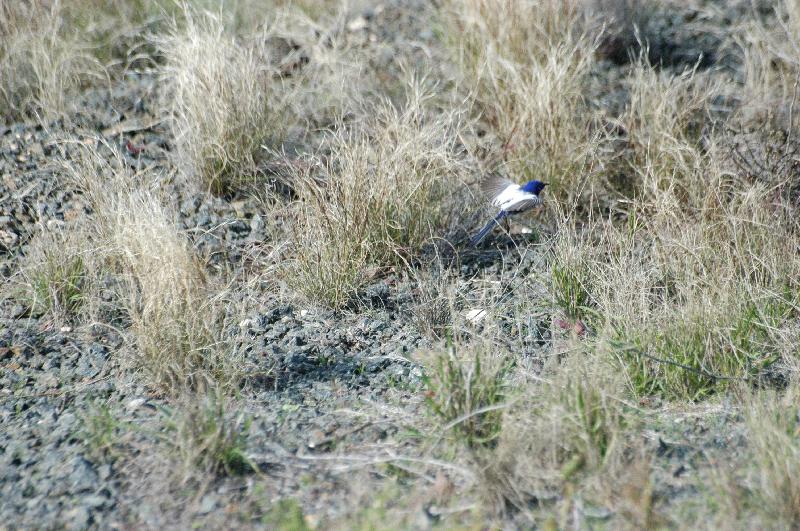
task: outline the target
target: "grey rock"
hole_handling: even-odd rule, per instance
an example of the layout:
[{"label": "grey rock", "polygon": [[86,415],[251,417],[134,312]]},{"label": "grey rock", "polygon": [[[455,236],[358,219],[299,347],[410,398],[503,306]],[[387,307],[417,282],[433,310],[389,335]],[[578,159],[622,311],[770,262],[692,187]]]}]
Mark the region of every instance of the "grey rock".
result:
[{"label": "grey rock", "polygon": [[216,505],[216,499],[210,494],[206,494],[201,500],[200,506],[198,510],[199,514],[207,514],[211,512],[215,509]]},{"label": "grey rock", "polygon": [[69,529],[86,529],[90,524],[90,520],[91,516],[89,510],[85,507],[79,506],[68,510],[64,513],[62,519],[65,526]]},{"label": "grey rock", "polygon": [[232,223],[228,225],[228,230],[239,235],[246,235],[251,231],[251,227],[246,223],[242,220],[237,220]]},{"label": "grey rock", "polygon": [[105,481],[111,476],[112,470],[110,465],[106,464],[99,466],[97,470],[100,480]]},{"label": "grey rock", "polygon": [[108,503],[108,499],[106,497],[98,495],[92,495],[81,498],[81,502],[88,507],[93,508],[99,508],[103,506]]},{"label": "grey rock", "polygon": [[260,215],[256,214],[250,219],[250,230],[255,233],[260,233],[265,229],[265,224],[263,219]]},{"label": "grey rock", "polygon": [[97,484],[97,475],[89,463],[81,457],[76,457],[71,460],[72,471],[69,475],[68,480],[73,492],[78,492],[94,490]]},{"label": "grey rock", "polygon": [[370,305],[374,307],[385,307],[389,304],[390,292],[389,286],[384,282],[382,281],[371,285],[366,288],[365,293],[367,299]]}]

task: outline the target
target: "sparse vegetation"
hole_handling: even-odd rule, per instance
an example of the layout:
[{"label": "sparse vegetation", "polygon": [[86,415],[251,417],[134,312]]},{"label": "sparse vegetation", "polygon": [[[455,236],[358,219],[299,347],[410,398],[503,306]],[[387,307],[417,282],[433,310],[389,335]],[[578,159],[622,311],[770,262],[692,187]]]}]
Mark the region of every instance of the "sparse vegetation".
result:
[{"label": "sparse vegetation", "polygon": [[25,259],[27,263],[23,270],[23,293],[21,299],[25,301],[31,312],[38,315],[48,313],[56,317],[66,318],[75,316],[80,310],[86,299],[90,289],[90,276],[85,251],[75,245],[81,236],[72,236],[66,230],[56,229],[43,231],[29,246],[29,250]]},{"label": "sparse vegetation", "polygon": [[277,502],[261,520],[263,524],[279,531],[305,531],[310,529],[303,519],[303,514],[302,509],[296,500],[292,499],[282,499]]},{"label": "sparse vegetation", "polygon": [[782,396],[777,396],[773,393],[756,394],[749,397],[751,402],[745,405],[745,420],[752,447],[745,479],[745,488],[753,497],[753,507],[758,508],[763,525],[772,525],[792,527],[800,523],[800,514],[798,510],[800,503],[800,487],[795,476],[790,472],[799,466],[798,441],[800,429],[796,399],[797,388],[791,388]]},{"label": "sparse vegetation", "polygon": [[427,354],[425,362],[427,369],[425,377],[426,401],[431,411],[450,429],[466,442],[469,447],[492,445],[502,428],[501,422],[503,409],[507,406],[506,401],[510,398],[505,378],[510,368],[510,361],[501,355],[495,355],[487,348],[476,348],[468,353],[458,352],[455,346],[451,345],[445,352]]},{"label": "sparse vegetation", "polygon": [[84,441],[89,457],[101,463],[112,462],[123,454],[120,446],[124,430],[126,425],[109,406],[98,402],[93,405],[90,410],[86,412],[82,420],[82,425],[76,434]]},{"label": "sparse vegetation", "polygon": [[244,415],[236,411],[223,394],[215,390],[211,390],[203,396],[187,396],[179,409],[173,412],[167,420],[167,441],[183,467],[184,479],[194,477],[197,473],[206,474],[224,473],[230,475],[242,474],[253,471],[253,463],[247,458],[246,445],[250,422]]},{"label": "sparse vegetation", "polygon": [[499,4],[483,0],[445,1],[446,36],[454,57],[461,69],[465,84],[474,97],[485,124],[497,137],[497,150],[489,162],[523,182],[534,179],[552,183],[551,190],[559,199],[576,200],[594,185],[596,173],[604,163],[600,151],[602,136],[593,125],[593,118],[584,97],[593,63],[596,40],[581,31],[583,15],[578,1],[549,0],[542,2],[515,0]]},{"label": "sparse vegetation", "polygon": [[618,476],[626,460],[625,456],[634,446],[629,436],[637,422],[630,407],[625,405],[623,380],[615,370],[614,365],[600,357],[576,353],[554,372],[545,371],[543,382],[525,381],[518,399],[504,412],[502,423],[510,428],[500,431],[496,449],[477,455],[482,477],[482,488],[489,496],[490,508],[503,511],[509,505],[521,509],[531,500],[547,492],[585,489],[588,496],[598,496],[603,490],[596,480]]},{"label": "sparse vegetation", "polygon": [[[16,527],[267,527],[285,529],[412,527],[475,528],[689,528],[791,528],[800,526],[798,371],[800,367],[800,147],[796,105],[800,92],[800,3],[683,3],[666,0],[448,0],[437,2],[228,1],[0,0],[0,273],[5,281],[0,299],[0,520]],[[480,181],[489,175],[549,182],[535,219],[514,215],[506,230],[474,247],[468,237],[488,218]]]},{"label": "sparse vegetation", "polygon": [[69,164],[65,168],[70,178],[89,198],[95,211],[96,234],[108,262],[117,269],[128,291],[119,294],[119,304],[125,309],[137,347],[136,366],[144,371],[150,384],[161,390],[175,393],[187,388],[202,388],[210,384],[235,385],[240,370],[225,334],[226,304],[223,287],[218,280],[211,279],[183,236],[178,232],[173,219],[153,188],[158,184],[157,176],[146,172],[136,174],[126,169],[121,159],[109,164],[101,155],[103,149],[112,149],[102,144],[98,150],[85,149],[76,163]]},{"label": "sparse vegetation", "polygon": [[329,140],[330,154],[301,167],[295,178],[300,196],[297,225],[292,234],[295,245],[295,258],[290,270],[289,282],[313,301],[337,307],[349,302],[374,271],[401,264],[412,258],[425,242],[445,235],[460,213],[454,208],[465,195],[464,170],[458,152],[458,117],[450,115],[432,117],[428,102],[431,96],[417,81],[409,87],[406,104],[398,110],[388,101],[378,105],[373,116],[349,130],[337,132]]},{"label": "sparse vegetation", "polygon": [[419,330],[433,339],[440,340],[455,337],[454,329],[455,313],[461,309],[463,301],[459,299],[457,276],[451,271],[432,266],[414,272],[414,276],[417,292],[415,296],[416,306],[414,313],[414,321]]},{"label": "sparse vegetation", "polygon": [[[266,154],[264,147],[278,148],[290,125],[285,90],[281,90],[281,79],[271,67],[270,50],[256,40],[251,43],[242,43],[227,31],[220,18],[208,12],[190,13],[182,25],[173,27],[169,35],[158,42],[166,61],[163,71],[164,104],[175,139],[178,157],[188,173],[207,190],[217,194],[232,193],[248,185],[255,186],[260,172],[259,162]],[[267,36],[261,36],[261,42],[268,42]]]},{"label": "sparse vegetation", "polygon": [[65,26],[63,4],[59,0],[52,2],[3,2],[0,6],[0,116],[6,118],[21,118],[31,115],[57,115],[66,110],[70,99],[81,85],[102,75],[102,67],[92,55],[87,44]]}]

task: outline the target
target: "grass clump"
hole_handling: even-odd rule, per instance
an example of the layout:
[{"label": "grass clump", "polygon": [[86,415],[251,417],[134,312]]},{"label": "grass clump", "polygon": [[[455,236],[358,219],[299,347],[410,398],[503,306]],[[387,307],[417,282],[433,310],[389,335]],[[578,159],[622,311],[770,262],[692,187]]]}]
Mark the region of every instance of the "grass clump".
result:
[{"label": "grass clump", "polygon": [[104,258],[122,281],[118,302],[125,311],[136,346],[136,366],[145,373],[149,384],[163,392],[176,393],[186,388],[202,388],[212,383],[223,386],[232,385],[238,378],[238,363],[234,360],[233,347],[225,335],[227,312],[224,285],[208,275],[185,237],[179,233],[169,210],[153,190],[158,183],[158,177],[146,170],[135,175],[119,159],[105,160],[101,152],[105,147],[85,148],[78,160],[66,167],[73,182],[85,193],[93,207],[96,236],[104,252]]},{"label": "grass clump", "polygon": [[792,386],[785,394],[765,393],[761,396],[755,395],[750,403],[745,406],[745,422],[748,429],[747,439],[750,452],[750,465],[747,469],[745,484],[751,494],[755,497],[753,505],[765,520],[766,527],[784,527],[791,528],[800,525],[800,483],[795,472],[800,466],[800,412],[797,401],[798,396],[796,387]]},{"label": "grass clump", "polygon": [[85,280],[85,272],[83,260],[79,257],[75,257],[68,261],[57,263],[49,260],[42,265],[42,269],[34,274],[31,280],[32,293],[31,300],[31,305],[35,312],[57,311],[61,309],[68,314],[75,314],[79,309],[83,300],[83,284]]},{"label": "grass clump", "polygon": [[148,374],[148,380],[165,389],[173,389],[186,385],[193,387],[206,385],[206,380],[221,382],[229,379],[235,368],[229,365],[228,350],[224,336],[225,309],[212,280],[208,278],[202,266],[192,252],[187,241],[177,232],[173,223],[158,199],[147,191],[135,191],[130,194],[119,197],[114,207],[116,215],[113,237],[115,246],[125,259],[125,273],[132,291],[127,303],[132,327],[141,357],[141,365]]},{"label": "grass clump", "polygon": [[455,334],[454,320],[463,303],[457,278],[453,270],[443,265],[439,256],[435,260],[431,261],[428,265],[414,270],[413,274],[416,284],[416,292],[414,297],[415,305],[412,317],[414,323],[419,331],[435,341],[451,337]]},{"label": "grass clump", "polygon": [[568,317],[577,318],[582,314],[582,310],[587,307],[590,300],[590,296],[588,292],[584,287],[582,282],[577,273],[566,266],[554,265],[552,272],[552,276],[554,284],[554,291],[556,294],[556,303],[563,308]]},{"label": "grass clump", "polygon": [[739,389],[739,404],[744,423],[744,447],[741,457],[731,462],[717,462],[714,471],[718,476],[713,507],[716,524],[725,527],[736,527],[782,529],[797,527],[800,522],[800,485],[794,472],[800,464],[800,419],[797,402],[798,390],[794,382],[783,391]]},{"label": "grass clump", "polygon": [[719,93],[719,86],[694,70],[686,70],[678,76],[655,69],[642,56],[635,62],[629,80],[630,100],[622,117],[622,122],[627,133],[627,149],[624,156],[629,168],[624,173],[632,179],[628,185],[622,184],[619,190],[628,197],[635,197],[641,200],[640,205],[655,205],[662,209],[698,210],[704,206],[702,202],[708,195],[706,178],[713,162],[703,148],[702,141],[709,117],[709,107],[714,95]]},{"label": "grass clump", "polygon": [[511,364],[505,356],[495,354],[487,348],[475,348],[463,353],[457,351],[455,346],[450,345],[446,351],[432,354],[426,361],[427,369],[424,379],[426,390],[426,402],[432,413],[446,423],[446,427],[451,430],[471,448],[481,447],[493,444],[501,431],[503,411],[508,394],[508,388],[506,380]]},{"label": "grass clump", "polygon": [[589,251],[587,247],[576,241],[572,241],[570,244],[557,246],[556,250],[560,253],[551,266],[551,290],[555,305],[563,311],[566,317],[575,320],[583,318],[591,312],[592,300],[590,281],[591,277],[590,272],[586,271],[587,263],[581,253]]},{"label": "grass clump", "polygon": [[295,258],[289,273],[289,282],[298,290],[314,301],[335,307],[348,303],[375,270],[402,264],[432,238],[445,236],[459,213],[452,207],[462,194],[464,170],[457,149],[457,122],[455,117],[447,115],[434,118],[426,112],[426,103],[431,97],[417,85],[413,85],[405,104],[399,109],[386,102],[377,106],[373,117],[348,129],[340,128],[329,139],[329,154],[300,169],[294,177],[298,184],[298,220],[293,234]]},{"label": "grass clump", "polygon": [[619,389],[608,388],[584,380],[579,376],[569,376],[561,389],[558,401],[564,409],[565,428],[570,434],[563,445],[564,454],[558,457],[557,462],[564,462],[561,471],[564,479],[568,480],[581,469],[595,470],[608,464],[610,459],[615,455],[621,434],[626,427],[627,422],[624,407],[615,401],[620,397]]},{"label": "grass clump", "polygon": [[708,207],[682,211],[678,205],[665,209],[654,205],[648,220],[633,228],[604,222],[590,225],[593,236],[576,243],[574,236],[563,236],[555,241],[553,271],[579,271],[582,279],[563,288],[557,274],[553,282],[556,297],[567,312],[586,296],[583,291],[588,287],[592,303],[588,321],[600,341],[608,341],[628,371],[630,385],[638,396],[656,394],[674,399],[699,399],[724,389],[738,379],[754,380],[793,357],[797,343],[790,329],[796,306],[797,287],[794,283],[800,263],[785,243],[796,239],[791,220],[778,221],[767,205],[766,194],[747,189],[735,191],[729,187],[722,198],[719,190],[705,190]]},{"label": "grass clump", "polygon": [[123,455],[119,447],[121,434],[125,427],[125,423],[116,416],[109,404],[93,404],[90,410],[83,419],[81,428],[78,432],[79,438],[83,440],[91,458],[99,463],[112,462]]},{"label": "grass clump", "polygon": [[537,379],[538,383],[528,380],[523,370],[510,385],[521,390],[519,397],[503,414],[501,430],[495,448],[476,456],[481,479],[481,487],[491,508],[505,510],[510,506],[525,511],[532,499],[551,499],[554,492],[572,493],[589,499],[603,497],[603,482],[620,475],[627,463],[626,453],[632,444],[629,434],[635,430],[636,420],[624,401],[625,391],[624,382],[614,364],[599,356],[576,351],[560,366],[550,365]]},{"label": "grass clump", "polygon": [[791,102],[795,100],[797,95],[797,80],[800,73],[800,8],[795,0],[781,0],[773,4],[773,13],[769,16],[761,16],[744,23],[732,38],[738,46],[741,57],[744,76],[742,104],[740,111],[740,118],[747,122],[784,121],[791,113]]},{"label": "grass clump", "polygon": [[178,161],[201,186],[215,194],[230,194],[259,181],[259,164],[266,154],[264,146],[274,148],[279,146],[291,124],[291,118],[287,112],[287,101],[280,76],[273,70],[269,51],[264,43],[268,42],[267,35],[245,42],[228,33],[220,17],[208,12],[193,12],[187,6],[183,23],[172,28],[169,33],[158,38],[157,45],[166,59],[161,71],[164,89],[163,109],[168,117],[175,144]]},{"label": "grass clump", "polygon": [[673,398],[701,399],[728,387],[739,380],[757,380],[766,375],[782,358],[784,351],[781,331],[790,321],[792,314],[790,303],[782,295],[762,301],[750,301],[738,307],[729,307],[730,314],[714,311],[687,316],[670,324],[665,324],[657,330],[645,330],[634,339],[640,350],[627,352],[633,356],[630,374],[632,384],[637,395],[642,396],[657,394]]},{"label": "grass clump", "polygon": [[25,264],[22,269],[23,287],[21,299],[25,302],[32,314],[37,315],[49,314],[56,317],[67,318],[76,317],[84,306],[91,287],[91,263],[86,254],[88,249],[81,249],[80,235],[71,233],[66,229],[47,230],[36,237],[26,248]]},{"label": "grass clump", "polygon": [[579,2],[555,0],[542,1],[514,0],[499,4],[483,0],[452,0],[445,3],[442,16],[446,38],[466,84],[476,101],[484,123],[497,137],[500,147],[489,162],[500,165],[520,182],[537,179],[553,184],[548,190],[560,199],[577,199],[582,193],[597,162],[602,138],[593,130],[592,119],[584,100],[596,44],[591,38],[581,32],[582,18]]},{"label": "grass clump", "polygon": [[261,518],[261,523],[269,528],[281,531],[306,531],[311,529],[303,518],[303,511],[298,501],[292,498],[285,498],[276,502]]},{"label": "grass clump", "polygon": [[212,388],[205,396],[185,396],[180,405],[168,420],[167,427],[171,445],[178,460],[182,465],[186,478],[191,477],[196,473],[238,475],[254,470],[254,466],[245,453],[250,421],[242,414],[234,411],[222,393]]},{"label": "grass clump", "polygon": [[52,2],[3,2],[0,6],[0,115],[7,119],[23,119],[29,116],[53,116],[68,110],[68,102],[77,89],[94,79],[102,76],[103,70],[99,62],[93,57],[87,44],[65,22],[64,14],[66,8],[60,0]]},{"label": "grass clump", "polygon": [[569,317],[578,319],[581,307],[602,340],[607,340],[628,370],[629,383],[637,395],[657,394],[673,399],[701,399],[728,387],[732,381],[757,379],[790,356],[796,342],[789,330],[798,292],[794,283],[800,263],[789,249],[796,245],[796,222],[790,213],[774,206],[774,190],[726,168],[723,149],[728,139],[712,125],[710,107],[719,87],[690,70],[676,77],[654,69],[642,59],[633,65],[630,78],[630,101],[621,119],[626,135],[627,189],[617,188],[627,198],[617,206],[628,223],[570,219],[555,240],[552,267],[553,298]]}]

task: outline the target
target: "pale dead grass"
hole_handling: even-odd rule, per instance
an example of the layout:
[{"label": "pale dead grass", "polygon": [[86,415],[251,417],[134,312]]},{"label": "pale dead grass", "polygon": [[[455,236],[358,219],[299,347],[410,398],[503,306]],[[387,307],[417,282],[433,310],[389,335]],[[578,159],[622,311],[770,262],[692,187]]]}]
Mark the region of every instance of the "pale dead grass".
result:
[{"label": "pale dead grass", "polygon": [[568,357],[561,365],[555,364],[535,379],[528,379],[524,372],[518,373],[510,388],[520,390],[510,395],[516,399],[505,411],[502,418],[503,428],[495,448],[483,453],[477,453],[475,458],[485,479],[480,485],[495,508],[514,507],[524,513],[533,498],[550,499],[571,484],[596,497],[601,494],[605,482],[617,477],[626,463],[625,453],[632,445],[631,432],[635,430],[636,420],[625,400],[625,383],[612,361],[599,356],[588,356],[579,352]]},{"label": "pale dead grass", "polygon": [[460,289],[457,276],[451,268],[444,267],[437,255],[436,260],[426,266],[411,271],[415,282],[415,307],[413,313],[413,321],[420,332],[434,340],[445,339],[454,335],[455,326],[458,322],[457,312],[463,311],[463,295]]},{"label": "pale dead grass", "polygon": [[[240,365],[236,360],[225,334],[228,306],[225,300],[225,286],[208,276],[185,237],[178,232],[173,217],[155,191],[159,177],[146,171],[134,174],[119,157],[108,162],[99,151],[86,147],[77,161],[66,166],[67,175],[88,197],[94,210],[97,238],[102,244],[106,260],[124,280],[119,302],[130,320],[130,328],[136,344],[135,366],[144,372],[148,383],[161,391],[179,392],[184,388],[203,388],[211,382],[224,386],[235,383]],[[101,144],[97,150],[113,149]]]},{"label": "pale dead grass", "polygon": [[[707,113],[717,86],[689,71],[673,78],[639,60],[631,72],[631,102],[622,118],[627,134],[632,199],[620,204],[627,214],[627,224],[593,221],[582,226],[575,221],[561,227],[554,249],[553,298],[570,319],[583,319],[620,349],[619,356],[629,362],[632,388],[639,394],[663,393],[684,398],[698,398],[730,383],[723,378],[755,378],[773,364],[791,354],[793,342],[787,328],[796,308],[799,261],[792,250],[797,244],[795,220],[774,202],[774,191],[762,184],[752,182],[725,169],[720,133],[709,131]],[[692,367],[688,371],[672,363]]]},{"label": "pale dead grass", "polygon": [[298,220],[293,230],[294,260],[286,278],[296,289],[315,301],[335,307],[347,303],[370,277],[370,269],[380,269],[402,264],[433,238],[444,237],[460,214],[453,207],[464,194],[465,169],[459,154],[457,133],[459,124],[457,115],[431,115],[426,106],[430,96],[419,84],[411,84],[404,106],[396,108],[389,102],[380,103],[374,109],[373,116],[349,128],[341,127],[328,138],[329,154],[301,166],[293,177],[298,184]]},{"label": "pale dead grass", "polygon": [[770,529],[785,529],[797,527],[800,517],[800,486],[793,471],[800,465],[800,449],[796,382],[783,391],[767,390],[756,390],[740,387],[737,398],[737,404],[743,417],[746,446],[736,460],[715,461],[712,469],[714,476],[710,482],[709,500],[701,507],[700,517],[710,522],[710,526],[743,529],[753,528]]},{"label": "pale dead grass", "polygon": [[703,139],[709,118],[709,109],[714,99],[721,91],[720,82],[695,70],[686,70],[679,74],[658,70],[647,62],[645,50],[635,62],[628,79],[629,101],[621,120],[626,136],[628,152],[623,155],[629,167],[633,190],[622,190],[628,197],[635,196],[646,204],[657,204],[662,211],[676,209],[686,212],[700,210],[708,195],[707,190],[713,190],[716,186],[707,182],[713,171],[714,162],[706,152]]},{"label": "pale dead grass", "polygon": [[182,24],[173,26],[170,32],[157,38],[157,45],[166,59],[160,76],[164,84],[163,110],[168,118],[176,147],[176,163],[203,188],[216,194],[230,193],[257,182],[259,177],[259,162],[266,153],[262,146],[279,147],[291,123],[291,117],[286,111],[287,94],[282,91],[282,83],[270,62],[269,49],[258,44],[266,38],[244,44],[227,31],[220,17],[209,12],[196,12],[186,6]]},{"label": "pale dead grass", "polygon": [[775,3],[774,8],[775,16],[745,22],[732,38],[741,51],[744,80],[741,100],[740,119],[746,122],[767,120],[770,126],[777,125],[784,125],[789,113],[788,105],[796,98],[796,86],[800,71],[800,6],[793,0],[782,0]]},{"label": "pale dead grass", "polygon": [[270,161],[284,158],[284,152],[304,145],[305,139],[297,137],[304,124],[304,135],[315,127],[327,127],[338,117],[352,115],[362,103],[360,94],[369,92],[370,80],[355,81],[363,75],[366,54],[348,46],[343,37],[338,36],[344,21],[341,13],[325,15],[330,9],[321,9],[316,14],[319,21],[307,16],[300,7],[267,8],[257,25],[249,24],[243,29],[227,20],[238,12],[235,6],[223,12],[202,11],[184,3],[181,15],[167,32],[153,38],[165,61],[160,73],[164,84],[162,111],[167,116],[176,146],[175,161],[189,177],[214,194],[225,195],[268,188]]},{"label": "pale dead grass", "polygon": [[[709,192],[713,207],[702,210],[700,218],[678,214],[678,205],[670,205],[671,212],[658,212],[646,219],[638,213],[629,227],[617,227],[604,223],[592,224],[592,232],[577,237],[565,231],[555,246],[553,293],[555,301],[571,319],[582,319],[619,349],[619,357],[628,362],[633,389],[640,394],[663,393],[670,396],[697,398],[730,383],[708,375],[738,378],[755,378],[777,362],[779,367],[797,346],[789,325],[796,309],[798,261],[792,249],[797,245],[796,234],[788,220],[777,218],[768,205],[769,196],[764,189],[734,190],[722,188]],[[679,363],[692,368],[689,372],[670,363]],[[646,358],[651,355],[663,361]]]},{"label": "pale dead grass", "polygon": [[[541,524],[564,527],[586,525],[580,518],[584,506],[598,504],[618,512],[624,521],[641,528],[680,523],[682,514],[666,517],[657,511],[649,461],[636,440],[642,429],[635,399],[659,396],[676,403],[706,399],[742,385],[763,385],[796,380],[798,345],[796,325],[800,268],[796,220],[783,192],[792,169],[772,179],[756,179],[730,166],[727,131],[720,120],[744,116],[721,113],[718,104],[731,90],[730,79],[691,69],[680,73],[648,65],[645,52],[631,65],[626,82],[630,100],[617,121],[622,135],[625,182],[589,194],[595,202],[606,192],[616,193],[615,216],[601,220],[576,207],[554,208],[561,220],[550,246],[549,281],[555,348],[564,358],[522,383],[508,385],[522,396],[505,408],[495,448],[485,448],[474,457],[490,505]],[[791,425],[773,419],[795,417],[774,401],[746,403],[753,467],[740,463],[734,467],[747,485],[730,490],[730,497],[741,496],[744,510],[762,504],[768,507],[756,519],[740,511],[736,521],[781,526],[796,525],[794,492],[790,477],[795,443]],[[782,107],[783,119],[772,124],[794,127],[791,116],[794,81],[774,86],[764,77],[748,81],[754,108]],[[792,63],[790,42],[759,57],[760,75],[781,76]],[[542,511],[530,510],[532,500],[556,500],[550,521],[541,521]],[[709,500],[704,510],[714,511],[728,502],[724,499]],[[793,18],[784,11],[777,35],[782,35]],[[540,311],[546,301],[530,301],[529,312]],[[573,122],[585,120],[582,110],[567,113]],[[472,22],[477,27],[492,18],[488,13]],[[503,310],[488,311],[487,322],[493,322]],[[541,270],[530,277],[531,285],[540,282]],[[451,394],[445,397],[457,397],[462,392],[452,383]],[[559,332],[556,322],[562,322],[569,331]],[[763,122],[768,115],[748,115]],[[497,333],[489,325],[483,335]],[[762,503],[761,492],[772,499]]]},{"label": "pale dead grass", "polygon": [[63,227],[52,224],[41,227],[40,231],[26,247],[24,256],[21,262],[19,279],[14,281],[14,288],[17,292],[17,297],[25,303],[32,315],[41,315],[46,314],[57,322],[69,321],[85,313],[97,294],[94,290],[93,281],[98,275],[99,265],[95,259],[92,251],[87,244],[89,240],[85,230],[79,226]]},{"label": "pale dead grass", "polygon": [[68,110],[70,101],[77,89],[92,81],[103,79],[103,68],[91,53],[89,44],[65,24],[64,4],[58,0],[51,2],[0,2],[0,114],[5,118],[23,118],[27,116],[51,117]]},{"label": "pale dead grass", "polygon": [[489,158],[488,165],[498,167],[521,182],[536,179],[552,183],[548,190],[559,200],[575,201],[594,186],[593,176],[602,166],[601,150],[603,135],[595,128],[584,98],[588,85],[588,77],[593,64],[596,40],[583,32],[583,13],[580,2],[514,0],[500,3],[477,0],[445,1],[442,15],[447,41],[462,75],[462,82],[476,102],[483,122],[498,137],[499,151]]},{"label": "pale dead grass", "polygon": [[[434,339],[453,336],[459,349],[433,349],[424,362],[428,407],[457,451],[446,453],[480,478],[471,491],[488,512],[545,526],[581,527],[583,507],[600,504],[641,529],[666,525],[654,509],[651,463],[640,448],[642,420],[636,399],[658,396],[679,404],[729,392],[732,383],[769,385],[768,372],[792,383],[786,392],[745,395],[743,406],[750,462],[735,464],[728,506],[721,493],[719,507],[739,506],[735,522],[717,514],[721,522],[790,527],[798,525],[798,488],[791,472],[798,467],[796,388],[800,262],[797,221],[790,208],[776,202],[774,182],[755,181],[730,168],[723,147],[728,139],[710,116],[718,95],[730,90],[718,76],[693,70],[677,73],[634,60],[626,82],[630,97],[624,112],[614,119],[621,132],[626,185],[609,189],[601,178],[607,145],[585,100],[597,39],[586,32],[580,2],[451,0],[444,5],[450,49],[484,124],[497,138],[492,163],[520,182],[534,177],[550,181],[559,203],[551,208],[559,222],[556,234],[542,246],[543,264],[519,284],[505,278],[482,294],[471,293],[446,273],[434,278],[422,273],[419,317]],[[402,105],[385,102],[368,106],[346,77],[364,66],[343,61],[344,45],[318,37],[323,24],[308,17],[290,18],[298,26],[262,29],[257,40],[240,32],[247,20],[193,11],[158,41],[166,55],[167,111],[176,135],[177,159],[206,189],[223,194],[259,181],[263,160],[278,149],[291,124],[322,124],[339,115],[319,152],[290,166],[298,199],[292,206],[292,259],[283,272],[293,289],[312,301],[337,308],[349,303],[372,278],[413,262],[426,242],[445,236],[460,219],[470,165],[461,152],[461,107],[441,108],[419,84],[411,86]],[[247,421],[217,393],[237,381],[241,365],[226,333],[232,310],[225,300],[227,287],[209,275],[194,254],[157,189],[158,175],[130,172],[120,159],[109,163],[91,149],[67,170],[95,208],[96,231],[89,246],[125,283],[119,296],[136,348],[135,365],[156,390],[178,394],[188,388],[208,391],[203,398],[188,392],[171,419],[172,446],[185,477],[244,471]],[[745,98],[762,111],[777,103],[788,114],[799,63],[792,30],[800,18],[794,2],[779,5],[780,25],[755,25],[745,37]],[[54,259],[57,239],[44,241],[41,264],[31,264],[31,279],[46,278],[39,296],[48,311],[67,311],[74,300],[70,268]],[[283,63],[271,47],[281,40],[295,42],[317,70],[297,74],[296,88],[281,77],[297,56]],[[533,369],[522,353],[529,335],[553,345],[544,370]],[[613,203],[615,216],[595,217],[580,204]],[[551,321],[548,340],[536,336],[540,316]],[[472,303],[486,314],[473,323],[464,312]],[[764,114],[741,114],[737,119],[764,120]],[[553,512],[543,520],[533,501]],[[14,106],[32,109],[24,96]],[[562,318],[570,330],[555,329]],[[548,286],[549,299],[537,288]]]},{"label": "pale dead grass", "polygon": [[773,393],[767,393],[763,396],[755,395],[745,410],[745,421],[748,428],[748,440],[752,453],[752,463],[748,471],[747,482],[750,490],[756,497],[756,506],[766,520],[782,526],[795,527],[800,523],[800,483],[793,471],[800,467],[800,417],[798,417],[797,388],[794,386],[781,396]]},{"label": "pale dead grass", "polygon": [[235,475],[251,471],[253,466],[245,453],[250,421],[237,407],[236,403],[217,389],[211,389],[203,395],[188,394],[180,398],[177,407],[171,411],[166,420],[168,437],[165,443],[171,458],[179,464],[177,476],[184,483],[194,479],[202,481],[220,474]]}]

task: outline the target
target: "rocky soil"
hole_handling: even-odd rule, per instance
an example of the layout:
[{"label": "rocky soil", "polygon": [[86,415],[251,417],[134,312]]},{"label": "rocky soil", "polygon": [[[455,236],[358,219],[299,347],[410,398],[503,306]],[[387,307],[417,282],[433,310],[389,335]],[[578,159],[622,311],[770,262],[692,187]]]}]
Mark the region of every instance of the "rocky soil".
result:
[{"label": "rocky soil", "polygon": [[[0,125],[0,273],[7,288],[0,307],[0,528],[124,528],[177,526],[230,527],[237,525],[269,528],[330,523],[362,512],[367,526],[373,508],[391,506],[397,492],[415,492],[402,525],[427,529],[438,522],[442,509],[437,506],[437,490],[468,481],[468,471],[438,466],[420,427],[432,422],[423,406],[422,370],[414,354],[435,344],[420,325],[419,285],[405,274],[391,272],[365,289],[360,306],[341,312],[321,310],[298,301],[277,281],[251,292],[236,332],[249,374],[240,398],[241,412],[248,420],[246,451],[256,470],[244,475],[209,479],[205,486],[192,481],[182,486],[170,473],[172,404],[148,390],[141,377],[124,365],[117,354],[131,348],[122,332],[98,323],[56,321],[49,317],[31,315],[13,294],[21,262],[34,235],[93,214],[87,202],[61,180],[58,158],[71,150],[65,139],[92,142],[102,137],[133,167],[156,167],[171,176],[170,139],[156,112],[157,83],[153,75],[130,75],[107,90],[92,89],[83,95],[74,114],[40,126],[32,122]],[[699,410],[663,410],[663,415],[641,435],[660,475],[654,495],[662,505],[698,496],[693,482],[714,459],[734,459],[742,442],[738,420],[722,403]],[[258,201],[249,197],[212,198],[165,177],[181,226],[210,269],[227,269],[247,278],[248,258],[276,249],[269,224]],[[730,13],[717,20],[698,20],[689,12],[677,12],[647,29],[662,39],[649,49],[672,68],[698,63],[702,69],[723,53],[719,40]],[[460,250],[456,271],[461,283],[506,283],[511,271],[523,276],[538,265],[545,251],[535,238],[518,235],[513,243],[499,235],[480,251]],[[534,317],[523,332],[526,363],[542,363],[551,353],[554,333],[548,316]],[[603,65],[612,80],[626,59],[612,55]],[[585,508],[601,524],[612,517],[601,509]],[[389,42],[391,32],[384,28],[378,35]],[[540,289],[527,293],[546,298]],[[297,506],[279,500],[296,498]]]}]

